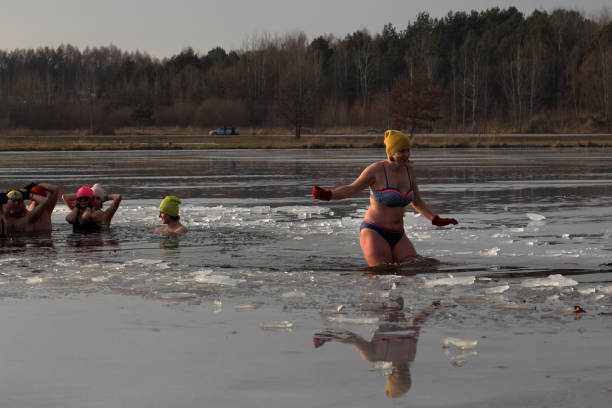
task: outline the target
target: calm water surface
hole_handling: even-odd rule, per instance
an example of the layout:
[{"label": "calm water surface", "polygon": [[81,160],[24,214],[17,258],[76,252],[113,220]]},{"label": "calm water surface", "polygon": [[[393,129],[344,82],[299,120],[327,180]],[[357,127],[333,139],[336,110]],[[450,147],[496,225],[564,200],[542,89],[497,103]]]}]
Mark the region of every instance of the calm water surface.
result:
[{"label": "calm water surface", "polygon": [[[32,181],[57,183],[62,192],[75,192],[82,184],[102,183],[107,193],[120,193],[124,197],[109,234],[75,235],[63,219],[69,211],[60,201],[53,214],[54,229],[51,237],[3,239],[0,245],[0,300],[6,310],[1,322],[13,328],[19,308],[35,315],[42,301],[56,305],[47,318],[58,322],[58,333],[79,333],[79,324],[61,317],[74,312],[71,303],[109,311],[101,320],[82,322],[93,330],[105,320],[112,326],[120,303],[155,311],[128,320],[138,327],[155,318],[152,330],[176,321],[173,344],[188,342],[193,319],[208,322],[198,336],[219,339],[217,354],[227,357],[222,364],[203,349],[183,344],[202,366],[173,355],[174,366],[193,370],[177,376],[172,393],[156,391],[150,400],[134,401],[130,390],[122,387],[110,406],[151,406],[153,399],[177,406],[240,406],[255,398],[256,406],[368,406],[385,403],[384,381],[395,366],[391,361],[365,362],[346,340],[351,332],[371,341],[387,324],[407,324],[410,316],[434,303],[438,305],[423,324],[418,355],[413,366],[413,388],[399,400],[414,406],[485,406],[500,397],[512,402],[514,393],[503,391],[512,378],[535,386],[533,402],[542,398],[568,407],[577,402],[557,393],[577,381],[574,377],[555,382],[537,369],[563,370],[554,363],[569,353],[575,334],[592,327],[589,363],[567,363],[583,382],[581,398],[590,398],[594,406],[609,397],[605,377],[612,367],[609,359],[598,362],[612,328],[612,240],[612,153],[605,150],[466,150],[413,149],[413,158],[421,194],[434,212],[459,219],[458,226],[437,228],[408,208],[404,229],[422,257],[413,263],[371,270],[366,267],[358,242],[359,226],[368,204],[367,192],[340,202],[313,201],[310,192],[314,183],[330,188],[352,182],[367,164],[384,158],[382,149],[330,150],[258,150],[0,153],[0,189],[23,186]],[[45,392],[29,393],[23,382],[37,379],[27,370],[27,351],[16,346],[17,339],[5,336],[0,344],[16,347],[20,359],[3,361],[24,372],[21,383],[4,371],[2,393],[13,406],[44,406],[45,397],[56,396],[58,406],[78,406],[89,383],[79,385],[79,376],[88,369],[71,365],[70,352],[62,363],[32,356],[32,369],[65,367],[66,383],[49,383]],[[182,198],[181,220],[191,231],[181,238],[164,238],[152,232],[159,223],[157,206],[164,196],[172,194]],[[478,350],[452,352],[441,348],[443,338],[479,339]],[[515,346],[552,351],[535,369],[530,357],[518,364]],[[208,374],[211,366],[239,371],[240,391]],[[465,390],[477,389],[482,378],[490,378],[489,390],[479,399],[465,397]],[[108,349],[115,359],[136,343],[147,342],[133,333],[125,345]],[[236,344],[249,355],[242,355],[226,344],[229,333],[250,333]],[[41,335],[35,329],[42,323],[32,316],[32,325],[14,327],[26,337]],[[116,371],[103,372],[98,384],[111,385]],[[138,366],[120,372],[143,376],[149,369]],[[206,385],[188,380],[201,369]],[[211,330],[209,324],[235,325],[237,329]],[[311,347],[317,336],[330,341],[323,347]],[[104,358],[82,349],[82,353],[99,364]],[[96,403],[84,406],[106,406],[102,390]],[[441,394],[428,378],[435,379],[446,391]],[[588,312],[580,315],[572,313],[576,304]],[[148,392],[137,387],[134,394]]]}]

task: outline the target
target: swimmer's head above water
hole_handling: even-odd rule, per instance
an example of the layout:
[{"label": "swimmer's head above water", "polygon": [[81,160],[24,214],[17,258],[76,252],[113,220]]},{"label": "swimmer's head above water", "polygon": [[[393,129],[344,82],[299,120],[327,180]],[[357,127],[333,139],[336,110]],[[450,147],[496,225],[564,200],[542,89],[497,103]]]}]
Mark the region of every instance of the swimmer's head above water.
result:
[{"label": "swimmer's head above water", "polygon": [[172,235],[182,234],[187,232],[187,228],[180,223],[179,210],[179,205],[181,204],[181,200],[175,196],[166,196],[159,205],[159,217],[164,225],[155,229],[156,232]]},{"label": "swimmer's head above water", "polygon": [[181,204],[181,200],[175,196],[166,196],[162,201],[159,206],[159,214],[160,218],[164,221],[164,216],[167,216],[174,220],[179,220],[179,205]]},{"label": "swimmer's head above water", "polygon": [[393,157],[396,153],[406,149],[411,147],[411,141],[409,137],[403,133],[399,131],[395,130],[387,130],[384,135],[384,141],[388,158],[392,161],[394,160]]},{"label": "swimmer's head above water", "polygon": [[3,207],[5,215],[12,216],[19,216],[26,211],[24,200],[24,194],[22,191],[14,189],[6,193],[6,197],[7,201]]},{"label": "swimmer's head above water", "polygon": [[103,203],[104,203],[106,196],[105,192],[101,185],[97,183],[92,186],[92,190],[94,195],[95,201],[96,206],[101,208]]},{"label": "swimmer's head above water", "polygon": [[76,195],[77,207],[84,208],[93,206],[95,198],[93,190],[87,186],[83,186],[79,188]]}]

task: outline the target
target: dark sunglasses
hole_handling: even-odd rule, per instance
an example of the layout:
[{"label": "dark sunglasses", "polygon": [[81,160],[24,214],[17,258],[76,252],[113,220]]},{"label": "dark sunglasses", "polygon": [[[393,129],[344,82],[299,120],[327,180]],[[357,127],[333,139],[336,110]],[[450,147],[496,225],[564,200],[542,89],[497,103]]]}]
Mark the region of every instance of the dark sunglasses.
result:
[{"label": "dark sunglasses", "polygon": [[90,199],[91,198],[84,196],[86,197],[79,197],[78,196],[77,201],[89,201]]}]

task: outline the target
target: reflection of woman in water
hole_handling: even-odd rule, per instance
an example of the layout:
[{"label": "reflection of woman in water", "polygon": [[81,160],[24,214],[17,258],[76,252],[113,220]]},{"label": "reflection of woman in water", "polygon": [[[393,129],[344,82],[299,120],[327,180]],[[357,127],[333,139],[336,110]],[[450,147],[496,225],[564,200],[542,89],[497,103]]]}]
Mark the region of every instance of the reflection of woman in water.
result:
[{"label": "reflection of woman in water", "polygon": [[360,227],[360,244],[368,265],[373,266],[393,262],[402,262],[416,255],[416,250],[404,232],[404,224],[403,219],[405,208],[408,204],[438,227],[458,223],[454,218],[441,218],[430,210],[420,195],[414,170],[410,162],[410,139],[401,132],[394,130],[386,130],[384,140],[388,159],[370,164],[353,183],[339,187],[333,190],[327,190],[315,185],[312,192],[314,198],[321,200],[338,200],[354,196],[367,187],[370,187],[370,206]]},{"label": "reflection of woman in water", "polygon": [[327,331],[315,334],[313,340],[315,349],[320,347],[328,341],[333,340],[352,345],[358,350],[364,360],[374,364],[381,363],[391,363],[391,370],[387,373],[386,394],[388,398],[398,398],[410,390],[412,384],[410,368],[410,364],[415,360],[416,348],[419,335],[419,323],[430,313],[427,309],[421,311],[408,322],[400,323],[396,322],[382,324],[375,332],[369,342],[362,337],[351,332],[342,331],[342,332]]}]

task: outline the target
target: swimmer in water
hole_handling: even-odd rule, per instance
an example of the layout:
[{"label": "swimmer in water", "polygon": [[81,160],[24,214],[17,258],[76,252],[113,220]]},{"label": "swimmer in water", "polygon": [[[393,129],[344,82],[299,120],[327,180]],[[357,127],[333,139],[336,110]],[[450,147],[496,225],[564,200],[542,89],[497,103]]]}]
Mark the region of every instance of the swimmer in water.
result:
[{"label": "swimmer in water", "polygon": [[[80,217],[83,224],[87,230],[99,230],[109,228],[113,217],[117,210],[122,199],[121,194],[116,194],[106,195],[100,184],[95,184],[91,189],[92,197],[89,197],[89,190],[82,188],[86,186],[81,187],[82,193],[80,202],[87,205],[84,207]],[[75,220],[76,215],[75,211],[79,205],[79,194],[78,194],[62,195],[62,198],[65,203],[72,211],[67,217],[67,221],[71,223],[74,227],[75,223],[68,220],[69,216],[71,220]],[[112,200],[112,202],[106,210],[103,210],[103,203]],[[79,229],[83,225],[78,224],[76,228]],[[90,208],[86,214],[88,206]]]},{"label": "swimmer in water", "polygon": [[42,197],[47,197],[48,201],[47,206],[34,226],[33,229],[39,232],[51,232],[52,228],[51,217],[53,210],[57,203],[59,196],[59,188],[53,184],[43,183],[37,184],[33,183],[25,188],[30,191],[30,204],[28,208],[29,212],[35,211],[38,204],[32,197],[32,195],[38,195]]},{"label": "swimmer in water", "polygon": [[367,187],[370,187],[370,206],[360,227],[360,244],[365,258],[369,266],[375,266],[387,263],[405,261],[417,255],[415,248],[404,232],[404,208],[409,204],[434,225],[439,227],[459,223],[453,218],[441,218],[430,210],[420,195],[413,166],[409,161],[411,141],[405,134],[396,130],[387,130],[383,136],[388,159],[370,164],[353,183],[339,187],[333,190],[327,190],[318,186],[313,186],[312,194],[315,199],[327,201],[353,197]]},{"label": "swimmer in water", "polygon": [[180,223],[179,208],[181,201],[177,196],[166,196],[159,205],[159,217],[165,226],[155,228],[155,232],[171,235],[178,235],[187,232],[187,228]]},{"label": "swimmer in water", "polygon": [[[48,198],[34,193],[30,194],[31,184],[25,191],[14,189],[6,193],[6,202],[2,206],[2,221],[3,231],[5,235],[10,235],[20,233],[36,233],[41,232],[39,222],[42,217],[49,213],[53,206],[52,200]],[[27,199],[31,199],[36,202],[36,206],[32,211],[28,211],[24,202]]]}]

